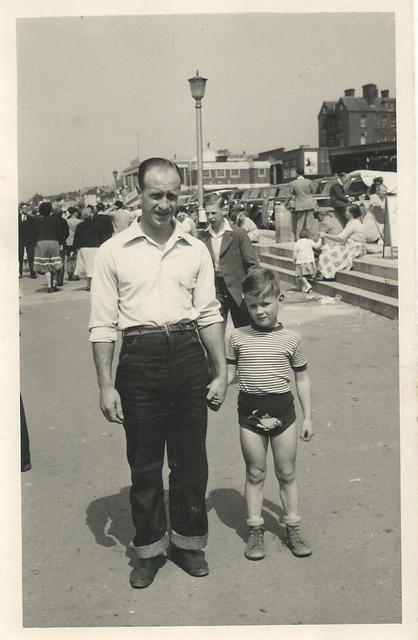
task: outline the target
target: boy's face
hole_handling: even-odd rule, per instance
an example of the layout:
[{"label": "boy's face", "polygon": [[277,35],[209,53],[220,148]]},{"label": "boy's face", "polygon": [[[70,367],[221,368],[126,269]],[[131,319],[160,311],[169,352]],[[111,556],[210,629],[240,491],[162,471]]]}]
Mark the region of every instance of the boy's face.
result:
[{"label": "boy's face", "polygon": [[277,315],[278,317],[279,303],[278,298],[272,294],[264,295],[258,295],[256,296],[248,293],[244,296],[249,313],[254,323],[263,328],[272,328],[278,324]]}]

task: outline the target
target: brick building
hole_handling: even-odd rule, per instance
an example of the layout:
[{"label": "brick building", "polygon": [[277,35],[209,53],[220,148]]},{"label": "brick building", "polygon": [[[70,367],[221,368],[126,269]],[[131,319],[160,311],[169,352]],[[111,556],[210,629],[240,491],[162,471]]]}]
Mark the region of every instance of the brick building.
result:
[{"label": "brick building", "polygon": [[298,169],[303,170],[304,174],[312,179],[329,174],[330,169],[327,149],[313,148],[308,145],[302,145],[296,149],[286,150],[282,147],[266,151],[260,152],[257,159],[270,161],[270,184],[278,184],[288,182],[296,178]]},{"label": "brick building", "polygon": [[389,90],[382,90],[379,98],[376,84],[367,84],[362,87],[363,95],[356,98],[354,89],[345,89],[344,96],[335,101],[324,101],[319,112],[318,119],[319,147],[350,147],[380,143],[396,143],[396,98],[389,96]]},{"label": "brick building", "polygon": [[[235,155],[226,150],[215,151],[208,146],[203,152],[203,182],[205,190],[210,190],[235,187],[244,189],[254,186],[268,186],[270,182],[270,162],[266,160],[256,159],[245,154]],[[122,170],[119,180],[123,193],[125,202],[135,201],[136,196],[137,174],[140,161],[137,157],[131,162],[130,166]],[[192,192],[197,190],[197,165],[196,158],[183,161],[174,157],[173,160],[179,168],[182,176],[182,192]]]}]

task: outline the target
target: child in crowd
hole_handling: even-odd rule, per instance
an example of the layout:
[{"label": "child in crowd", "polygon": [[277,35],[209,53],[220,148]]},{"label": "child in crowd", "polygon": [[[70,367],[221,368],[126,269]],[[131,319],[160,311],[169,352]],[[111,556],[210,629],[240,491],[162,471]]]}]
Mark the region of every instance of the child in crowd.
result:
[{"label": "child in crowd", "polygon": [[248,517],[249,535],[245,555],[250,560],[264,559],[263,519],[262,515],[263,489],[266,472],[266,457],[269,441],[272,449],[275,471],[279,483],[280,497],[284,511],[288,546],[295,556],[301,557],[310,555],[313,551],[300,535],[300,518],[298,504],[298,488],[295,473],[295,463],[297,446],[296,417],[293,396],[290,389],[291,372],[294,371],[297,392],[304,416],[300,438],[309,443],[313,434],[311,418],[311,387],[301,337],[295,332],[285,329],[278,319],[280,287],[273,270],[258,267],[252,268],[243,282],[243,293],[252,321],[252,325],[234,329],[227,348],[228,384],[232,382],[238,372],[238,410],[241,448],[246,465],[245,497]]},{"label": "child in crowd", "polygon": [[321,246],[322,240],[321,238],[316,242],[309,238],[309,234],[306,229],[302,229],[299,238],[295,243],[293,257],[297,277],[301,280],[302,286],[302,291],[308,293],[313,289],[307,278],[314,278],[316,273],[315,258],[313,251],[313,249],[317,249]]}]

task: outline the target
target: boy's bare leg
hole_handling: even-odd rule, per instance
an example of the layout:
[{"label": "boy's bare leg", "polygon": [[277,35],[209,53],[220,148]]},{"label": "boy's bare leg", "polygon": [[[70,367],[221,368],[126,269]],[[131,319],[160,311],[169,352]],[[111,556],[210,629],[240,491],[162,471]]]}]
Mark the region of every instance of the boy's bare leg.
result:
[{"label": "boy's bare leg", "polygon": [[280,490],[280,497],[285,513],[286,521],[295,522],[299,521],[298,504],[298,487],[296,479],[295,467],[297,446],[297,435],[295,422],[282,433],[271,438],[271,443],[274,461],[276,476],[279,482]]},{"label": "boy's bare leg", "polygon": [[245,498],[246,502],[248,518],[248,524],[262,524],[261,520],[266,464],[266,456],[268,445],[268,437],[252,432],[248,429],[240,427],[240,437],[241,447],[246,466]]}]

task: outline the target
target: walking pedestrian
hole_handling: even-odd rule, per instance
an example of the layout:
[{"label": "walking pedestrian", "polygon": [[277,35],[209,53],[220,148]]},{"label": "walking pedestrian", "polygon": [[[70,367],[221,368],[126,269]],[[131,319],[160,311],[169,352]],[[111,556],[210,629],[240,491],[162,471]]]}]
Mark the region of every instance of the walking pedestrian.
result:
[{"label": "walking pedestrian", "polygon": [[294,212],[292,217],[293,225],[293,232],[296,240],[299,239],[301,230],[306,227],[313,234],[317,225],[313,215],[316,206],[316,202],[313,196],[315,192],[315,187],[311,180],[307,179],[304,175],[303,170],[297,169],[297,178],[290,184],[290,191],[285,203],[286,208],[294,197]]},{"label": "walking pedestrian", "polygon": [[67,219],[67,223],[69,230],[69,234],[66,241],[66,251],[67,273],[68,280],[72,281],[74,277],[75,265],[75,248],[73,247],[75,231],[78,225],[82,222],[80,218],[80,213],[78,208],[70,206],[68,209],[69,216]]},{"label": "walking pedestrian", "polygon": [[214,265],[216,294],[221,306],[221,313],[224,319],[224,329],[226,323],[228,312],[230,312],[234,326],[244,326],[250,324],[251,320],[243,298],[241,285],[249,269],[258,265],[258,258],[246,232],[240,227],[232,228],[226,216],[226,210],[227,200],[221,195],[216,193],[211,195],[206,199],[205,207],[209,225],[202,235],[202,239],[210,252]]},{"label": "walking pedestrian", "polygon": [[269,442],[273,453],[275,473],[279,483],[280,497],[284,511],[288,545],[294,556],[303,557],[311,554],[311,547],[301,538],[297,483],[295,468],[297,446],[296,419],[293,396],[290,389],[291,374],[294,370],[297,392],[304,416],[300,439],[309,442],[313,435],[311,416],[311,387],[300,335],[283,327],[278,318],[280,288],[273,271],[261,268],[251,270],[243,283],[243,291],[252,322],[251,326],[234,329],[227,349],[228,383],[232,382],[238,372],[238,410],[241,446],[246,466],[245,495],[249,533],[245,554],[249,560],[259,560],[265,557],[263,537],[264,532],[262,512],[264,483],[266,474],[266,456]]},{"label": "walking pedestrian", "polygon": [[39,215],[35,220],[35,234],[36,240],[34,262],[34,267],[38,273],[45,275],[48,293],[60,291],[56,285],[57,275],[62,267],[62,260],[60,254],[60,245],[62,234],[62,229],[59,221],[56,217],[51,215],[52,209],[52,205],[50,201],[42,201],[39,206]]},{"label": "walking pedestrian", "polygon": [[[207,575],[209,570],[203,550],[207,543],[208,525],[205,500],[207,480],[206,434],[208,401],[218,406],[223,402],[226,388],[226,369],[221,316],[215,294],[213,270],[209,253],[201,241],[183,232],[173,223],[181,182],[179,167],[165,158],[150,158],[141,164],[138,171],[138,182],[142,197],[142,217],[101,246],[98,253],[92,285],[92,308],[89,327],[100,392],[100,406],[107,420],[122,423],[126,434],[128,460],[131,472],[130,498],[135,534],[132,544],[139,561],[129,578],[133,588],[145,588],[152,582],[158,570],[165,562],[165,554],[171,540],[170,557],[188,574],[199,577]],[[166,445],[170,471],[169,482],[170,535],[166,519],[162,473]],[[112,377],[112,361],[118,328],[122,331],[123,340],[115,382]],[[214,379],[208,385],[208,369],[204,347],[210,356],[216,371]]]},{"label": "walking pedestrian", "polygon": [[31,278],[36,278],[37,276],[34,266],[34,256],[36,240],[35,219],[33,215],[30,206],[25,203],[21,205],[18,216],[18,248],[19,270],[19,277],[22,277],[23,273],[24,254],[26,253]]},{"label": "walking pedestrian", "polygon": [[113,227],[112,220],[110,216],[106,214],[106,210],[104,204],[100,201],[96,206],[96,213],[94,218],[101,230],[102,238],[102,242],[104,242],[110,238],[113,234]]},{"label": "walking pedestrian", "polygon": [[93,218],[94,213],[89,206],[83,208],[81,215],[82,222],[76,228],[74,235],[73,248],[77,253],[77,257],[75,271],[75,275],[79,277],[84,277],[86,281],[85,291],[90,291],[92,278],[94,269],[94,264],[98,249],[102,243],[102,231],[99,225]]}]

